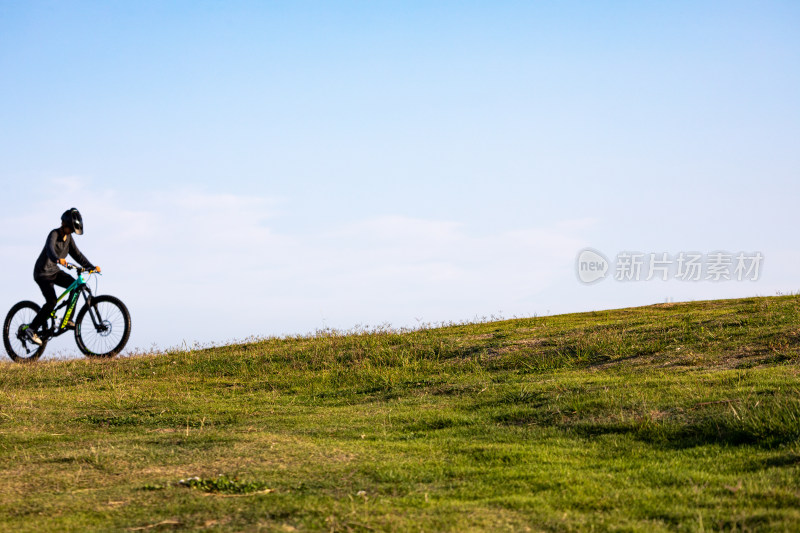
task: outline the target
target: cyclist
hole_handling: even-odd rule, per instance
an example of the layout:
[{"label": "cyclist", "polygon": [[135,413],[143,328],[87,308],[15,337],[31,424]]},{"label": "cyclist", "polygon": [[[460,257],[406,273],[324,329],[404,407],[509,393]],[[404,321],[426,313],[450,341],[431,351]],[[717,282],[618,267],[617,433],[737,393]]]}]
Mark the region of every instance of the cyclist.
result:
[{"label": "cyclist", "polygon": [[[99,272],[100,268],[93,265],[80,251],[75,244],[71,234],[75,233],[79,235],[83,235],[83,221],[80,213],[75,207],[63,212],[61,219],[61,227],[53,230],[49,233],[44,247],[36,262],[34,269],[34,280],[39,286],[45,298],[46,302],[25,332],[28,340],[40,346],[43,342],[36,333],[44,324],[57,303],[57,299],[54,287],[56,285],[67,288],[75,281],[73,277],[58,268],[57,264],[66,265],[65,256],[69,255],[83,267],[87,269],[95,269]],[[74,327],[74,323],[69,322],[68,326]]]}]

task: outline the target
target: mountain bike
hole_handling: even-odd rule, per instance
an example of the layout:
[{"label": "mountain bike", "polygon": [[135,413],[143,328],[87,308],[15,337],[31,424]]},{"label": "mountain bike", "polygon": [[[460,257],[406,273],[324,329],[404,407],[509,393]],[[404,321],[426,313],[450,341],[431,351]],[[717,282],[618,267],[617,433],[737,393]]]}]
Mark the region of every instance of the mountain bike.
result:
[{"label": "mountain bike", "polygon": [[[66,268],[78,271],[78,277],[57,300],[57,305],[40,331],[36,332],[42,341],[41,346],[31,342],[26,335],[26,331],[41,307],[32,301],[21,301],[13,306],[6,317],[3,327],[3,339],[6,351],[11,359],[16,362],[35,362],[44,352],[48,340],[73,330],[78,348],[86,356],[99,358],[116,356],[124,347],[130,337],[131,319],[127,307],[117,297],[106,295],[94,296],[87,283],[92,275],[99,273],[67,262]],[[85,303],[75,315],[75,310],[81,296]]]}]

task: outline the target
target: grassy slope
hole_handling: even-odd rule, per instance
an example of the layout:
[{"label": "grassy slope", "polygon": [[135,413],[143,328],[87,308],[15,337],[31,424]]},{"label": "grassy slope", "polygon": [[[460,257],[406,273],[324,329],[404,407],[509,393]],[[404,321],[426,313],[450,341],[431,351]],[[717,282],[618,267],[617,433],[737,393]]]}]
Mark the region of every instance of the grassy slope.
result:
[{"label": "grassy slope", "polygon": [[534,530],[797,530],[800,519],[800,296],[678,304],[447,327],[411,332],[378,331],[274,340],[188,352],[106,361],[76,361],[0,366],[0,529],[18,531],[161,530]]}]

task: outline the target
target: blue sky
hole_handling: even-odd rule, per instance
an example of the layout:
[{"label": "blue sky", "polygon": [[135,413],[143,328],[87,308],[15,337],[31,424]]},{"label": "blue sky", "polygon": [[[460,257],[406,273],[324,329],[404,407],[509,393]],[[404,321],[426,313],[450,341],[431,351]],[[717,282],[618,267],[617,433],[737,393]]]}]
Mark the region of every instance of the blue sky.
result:
[{"label": "blue sky", "polygon": [[[22,298],[40,298],[30,272],[47,233],[67,206],[83,211],[88,231],[77,242],[89,258],[106,269],[99,288],[129,302],[135,322],[132,344],[142,348],[307,332],[323,327],[350,328],[358,324],[406,326],[495,315],[524,316],[684,300],[773,294],[798,291],[797,200],[800,186],[800,5],[794,2],[26,2],[0,2],[0,218],[9,230],[0,241],[6,284],[0,294],[7,307]],[[657,282],[580,284],[575,277],[575,256],[584,247],[594,247],[612,258],[619,252],[761,251],[766,259],[758,282]]]}]

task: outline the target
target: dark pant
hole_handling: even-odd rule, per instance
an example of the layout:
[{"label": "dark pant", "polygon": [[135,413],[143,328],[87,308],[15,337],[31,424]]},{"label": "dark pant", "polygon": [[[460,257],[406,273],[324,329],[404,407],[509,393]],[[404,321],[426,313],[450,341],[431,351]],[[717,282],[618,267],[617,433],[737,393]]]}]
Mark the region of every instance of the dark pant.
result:
[{"label": "dark pant", "polygon": [[42,327],[55,307],[57,300],[57,296],[54,287],[56,285],[67,288],[76,280],[64,271],[59,271],[58,274],[51,278],[34,278],[36,282],[39,286],[45,298],[46,302],[32,322],[30,327],[35,331]]}]

